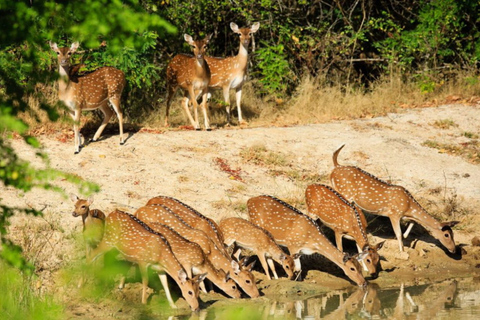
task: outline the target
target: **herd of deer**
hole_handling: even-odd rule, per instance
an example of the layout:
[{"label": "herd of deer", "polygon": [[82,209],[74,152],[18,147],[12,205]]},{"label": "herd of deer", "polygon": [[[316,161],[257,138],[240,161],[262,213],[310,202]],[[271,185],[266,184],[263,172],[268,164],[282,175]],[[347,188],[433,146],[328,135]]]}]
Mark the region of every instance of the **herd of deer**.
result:
[{"label": "herd of deer", "polygon": [[[259,297],[259,292],[252,271],[254,263],[246,264],[247,257],[240,259],[241,249],[248,249],[257,256],[268,278],[271,279],[269,268],[274,278],[278,279],[274,261],[281,265],[289,279],[295,279],[301,273],[300,256],[317,253],[332,261],[358,286],[365,287],[367,283],[360,264],[373,278],[377,277],[380,267],[378,250],[383,247],[383,242],[374,245],[369,242],[366,231],[367,223],[362,210],[390,218],[401,252],[403,248],[402,238],[407,236],[411,226],[403,236],[399,225],[401,218],[419,223],[447,248],[449,252],[455,253],[456,248],[451,227],[459,222],[440,223],[427,213],[405,188],[385,182],[357,167],[338,165],[337,158],[342,146],[333,153],[334,168],[330,177],[333,187],[314,183],[306,189],[307,214],[272,196],[264,195],[251,198],[247,201],[249,221],[239,218],[226,218],[217,223],[191,207],[174,198],[163,196],[154,197],[132,215],[117,209],[106,216],[99,210],[90,209],[93,199],[82,200],[73,195],[71,199],[75,204],[74,216],[82,216],[84,236],[87,249],[86,254],[87,266],[108,251],[115,248],[125,259],[138,265],[143,283],[142,303],[146,303],[147,271],[149,267],[158,273],[170,305],[176,307],[168,289],[167,274],[177,283],[192,310],[199,309],[199,288],[206,290],[202,280],[207,279],[231,298],[241,297],[240,287],[251,298]],[[350,237],[356,242],[359,253],[352,255],[342,252],[342,236]],[[321,223],[334,230],[337,248],[322,233],[320,227]],[[227,247],[234,246],[233,257],[228,254]]]},{"label": "herd of deer", "polygon": [[[182,103],[189,120],[195,130],[200,130],[198,118],[198,107],[197,98],[202,97],[201,106],[206,130],[211,130],[207,112],[207,98],[209,89],[221,89],[225,100],[228,125],[231,121],[230,106],[230,89],[236,89],[236,100],[239,124],[245,123],[242,116],[241,107],[242,88],[247,76],[248,48],[252,35],[260,28],[260,23],[256,22],[251,27],[239,28],[233,21],[230,25],[232,31],[240,35],[240,47],[237,55],[224,58],[209,57],[205,55],[207,47],[212,35],[208,36],[202,40],[195,40],[188,34],[184,34],[184,39],[192,47],[193,55],[177,54],[170,62],[167,67],[167,89],[168,93],[166,110],[165,125],[168,126],[168,119],[171,101],[177,89],[181,88],[184,92]],[[79,153],[82,143],[79,131],[80,116],[82,111],[100,109],[104,115],[104,119],[91,141],[97,141],[113,114],[107,102],[111,104],[118,118],[120,130],[120,144],[124,144],[123,131],[123,113],[120,103],[123,90],[126,84],[125,76],[122,71],[113,67],[103,67],[84,75],[77,74],[80,66],[71,64],[71,58],[78,48],[80,43],[76,42],[69,47],[59,48],[56,43],[50,43],[51,49],[57,53],[59,70],[58,91],[59,98],[67,107],[74,122],[74,136],[75,154]],[[193,106],[194,116],[192,117],[189,106],[191,102]]]}]

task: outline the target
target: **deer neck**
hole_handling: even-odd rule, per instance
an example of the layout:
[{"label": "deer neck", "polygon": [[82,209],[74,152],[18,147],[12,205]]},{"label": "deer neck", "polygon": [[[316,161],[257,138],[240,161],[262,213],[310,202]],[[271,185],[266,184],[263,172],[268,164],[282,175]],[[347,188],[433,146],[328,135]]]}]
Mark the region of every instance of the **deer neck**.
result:
[{"label": "deer neck", "polygon": [[70,66],[61,66],[60,64],[59,69],[59,73],[60,77],[59,77],[58,81],[59,99],[63,101],[64,101],[68,95],[68,92],[70,88],[71,89],[70,83],[71,84],[69,76]]},{"label": "deer neck", "polygon": [[240,44],[238,53],[235,58],[236,58],[236,65],[238,65],[238,68],[242,70],[246,70],[247,66],[248,58],[248,48],[244,46],[245,45],[241,42]]},{"label": "deer neck", "polygon": [[416,222],[424,227],[429,231],[436,229],[441,229],[441,224],[434,218],[414,200],[412,199],[413,202],[410,209],[404,216],[404,218],[415,221]]},{"label": "deer neck", "polygon": [[312,237],[312,241],[314,244],[314,250],[336,264],[343,269],[343,253],[336,248],[325,236],[319,232],[318,236]]}]

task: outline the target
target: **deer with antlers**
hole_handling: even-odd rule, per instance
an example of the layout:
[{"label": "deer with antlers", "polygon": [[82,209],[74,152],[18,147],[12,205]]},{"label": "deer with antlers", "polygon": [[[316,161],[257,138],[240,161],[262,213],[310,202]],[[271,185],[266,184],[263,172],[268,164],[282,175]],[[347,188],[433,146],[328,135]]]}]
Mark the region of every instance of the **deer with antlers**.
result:
[{"label": "deer with antlers", "polygon": [[[165,224],[173,229],[185,238],[191,241],[198,243],[204,251],[205,236],[210,240],[203,232],[192,227],[187,223],[174,211],[168,207],[159,204],[140,207],[135,213],[138,218],[149,224],[154,222]],[[216,269],[222,269],[226,272],[230,272],[230,277],[241,287],[246,294],[253,298],[260,296],[256,286],[255,279],[251,271],[254,265],[253,263],[247,266],[244,266],[233,260],[221,250],[220,251],[212,241],[206,250],[210,250],[209,254],[205,253]]]},{"label": "deer with antlers", "polygon": [[90,264],[102,255],[114,248],[118,250],[128,261],[138,264],[142,278],[143,289],[142,290],[142,303],[146,303],[147,299],[146,290],[148,283],[148,276],[147,269],[149,267],[158,273],[162,284],[171,307],[176,308],[169,290],[166,274],[170,275],[180,288],[183,296],[193,311],[199,310],[199,304],[198,300],[199,292],[199,282],[203,280],[202,275],[197,275],[193,279],[189,279],[186,272],[173,253],[169,244],[163,235],[153,230],[143,222],[134,216],[125,212],[115,210],[107,216],[106,221],[104,237],[100,243],[91,253],[86,263]]},{"label": "deer with antlers", "polygon": [[[449,252],[455,253],[456,251],[452,227],[459,223],[458,221],[445,222],[441,223],[428,214],[425,210],[404,187],[388,183],[357,167],[351,166],[342,166],[338,164],[338,154],[344,146],[344,144],[334,152],[333,157],[334,168],[330,176],[331,182],[335,189],[345,197],[348,201],[353,201],[362,209],[373,214],[384,216],[390,219],[395,234],[398,241],[400,252],[403,252],[403,243],[401,227],[400,223],[402,219],[414,221],[426,228],[429,232],[445,246]],[[407,237],[412,225],[412,223],[408,228],[403,237]]]},{"label": "deer with antlers", "polygon": [[241,105],[242,89],[247,77],[248,57],[248,47],[254,33],[258,31],[260,24],[259,22],[254,23],[251,27],[239,28],[237,24],[230,22],[230,28],[236,33],[240,35],[240,43],[239,50],[237,55],[224,58],[210,57],[205,57],[211,71],[211,78],[209,86],[210,89],[222,89],[224,98],[226,104],[227,118],[228,125],[231,123],[230,104],[230,89],[236,89],[236,102],[238,114],[238,120],[240,124],[244,124],[245,122],[242,117]]},{"label": "deer with antlers", "polygon": [[282,265],[289,279],[292,279],[294,275],[294,261],[292,257],[283,252],[269,232],[244,219],[235,217],[227,218],[221,220],[219,225],[224,237],[224,243],[228,246],[235,245],[234,252],[238,262],[241,248],[249,249],[257,255],[264,270],[269,280],[271,280],[269,270],[269,266],[275,279],[278,279],[273,260]]},{"label": "deer with antlers", "polygon": [[367,271],[375,278],[378,274],[380,261],[380,257],[377,251],[383,246],[384,242],[381,242],[373,246],[369,243],[366,230],[367,223],[364,215],[360,209],[353,203],[348,202],[346,199],[332,188],[328,186],[320,184],[314,184],[308,186],[305,193],[308,215],[315,220],[319,219],[322,223],[334,231],[337,248],[341,251],[343,251],[342,237],[347,237],[355,240],[359,252],[367,252],[366,256],[362,261]]},{"label": "deer with antlers", "polygon": [[287,247],[291,255],[296,255],[296,271],[301,271],[299,257],[300,254],[309,254],[318,253],[331,261],[341,268],[347,276],[359,286],[365,286],[367,282],[361,273],[359,261],[363,260],[366,254],[365,252],[352,256],[343,253],[336,248],[322,233],[318,225],[309,217],[290,205],[272,196],[264,195],[259,197],[250,198],[247,202],[248,213],[251,221],[255,224],[265,229],[270,232],[278,244]]},{"label": "deer with antlers", "polygon": [[[200,130],[198,118],[198,108],[197,97],[202,96],[202,101],[201,106],[204,118],[205,126],[205,130],[211,130],[207,113],[208,87],[211,77],[210,69],[205,59],[205,52],[212,35],[209,35],[202,40],[198,40],[194,41],[190,35],[185,34],[184,39],[191,47],[193,51],[193,56],[184,54],[177,54],[170,62],[167,67],[167,92],[168,90],[165,122],[165,126],[169,126],[168,120],[171,100],[179,87],[184,91],[184,96],[182,100],[182,104],[189,119],[195,130]],[[194,118],[192,117],[189,107],[189,100],[193,104]]]},{"label": "deer with antlers", "polygon": [[71,57],[75,53],[79,46],[78,42],[73,43],[70,47],[59,48],[56,43],[50,43],[51,49],[57,53],[59,70],[58,91],[59,100],[65,104],[74,122],[74,136],[75,154],[79,153],[82,144],[79,130],[80,118],[82,111],[87,111],[100,109],[104,115],[104,118],[91,141],[97,141],[111,118],[113,113],[108,103],[112,106],[117,116],[119,122],[120,136],[120,144],[124,145],[123,130],[123,114],[121,106],[121,95],[126,84],[125,75],[121,70],[113,67],[102,67],[90,73],[80,76],[76,73],[78,68],[71,65]]}]

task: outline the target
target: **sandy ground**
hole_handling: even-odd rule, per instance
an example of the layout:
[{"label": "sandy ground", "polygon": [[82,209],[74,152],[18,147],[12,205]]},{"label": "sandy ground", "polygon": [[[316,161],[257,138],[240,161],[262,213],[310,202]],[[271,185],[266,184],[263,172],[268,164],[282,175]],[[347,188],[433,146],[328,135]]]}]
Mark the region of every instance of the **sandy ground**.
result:
[{"label": "sandy ground", "polygon": [[[40,138],[54,168],[76,174],[84,179],[97,182],[101,188],[92,206],[107,213],[118,207],[131,212],[143,205],[151,198],[158,195],[172,196],[192,206],[205,215],[216,220],[231,216],[246,217],[245,205],[248,198],[263,194],[270,194],[299,206],[300,210],[305,210],[303,199],[306,185],[313,182],[305,178],[294,178],[285,172],[294,172],[296,177],[319,177],[321,183],[329,183],[325,178],[332,169],[332,154],[341,144],[346,144],[339,157],[340,164],[356,165],[378,177],[406,187],[423,204],[435,212],[442,212],[445,203],[453,201],[456,206],[455,214],[447,219],[462,221],[454,230],[456,242],[464,249],[461,256],[446,255],[440,244],[418,227],[405,242],[407,255],[400,255],[388,220],[377,220],[374,227],[369,227],[373,242],[388,240],[381,252],[384,270],[375,282],[384,285],[393,284],[398,277],[423,278],[443,278],[454,275],[471,275],[476,273],[480,250],[470,244],[480,224],[478,204],[480,197],[480,166],[468,162],[459,156],[451,155],[422,145],[426,140],[454,144],[468,142],[465,132],[480,134],[480,106],[448,105],[434,108],[413,109],[379,118],[331,122],[324,124],[290,127],[228,128],[205,132],[169,130],[156,132],[130,132],[125,145],[119,146],[116,125],[110,124],[104,138],[83,148],[77,156],[73,154],[73,139],[63,139],[60,133]],[[38,284],[39,290],[68,292],[68,287],[58,288],[57,270],[81,257],[84,251],[73,240],[81,231],[81,221],[70,214],[73,206],[70,200],[57,194],[37,189],[24,193],[1,186],[2,203],[12,206],[28,206],[43,210],[44,218],[16,217],[9,230],[17,241],[31,250],[42,276]],[[302,283],[268,281],[260,272],[256,272],[260,287],[266,296],[283,291],[288,292],[298,290],[299,286],[308,291],[309,286],[344,287],[352,285],[334,268],[333,275],[313,269]],[[284,159],[284,165],[256,164],[242,156],[242,151],[255,146],[261,146]],[[13,144],[21,157],[41,166],[41,162],[28,147],[16,139]],[[73,186],[59,179],[56,183],[68,193],[79,193]],[[455,125],[445,129],[433,125],[435,121],[451,120]],[[219,165],[218,159],[229,167]]]}]

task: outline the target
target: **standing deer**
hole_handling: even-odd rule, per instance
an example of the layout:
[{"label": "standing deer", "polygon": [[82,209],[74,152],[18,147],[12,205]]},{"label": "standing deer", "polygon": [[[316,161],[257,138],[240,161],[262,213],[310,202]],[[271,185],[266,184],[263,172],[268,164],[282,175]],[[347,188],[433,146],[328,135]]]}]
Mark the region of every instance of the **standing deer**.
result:
[{"label": "standing deer", "polygon": [[[167,225],[176,231],[185,238],[189,240],[197,243],[205,250],[202,244],[205,243],[205,233],[193,228],[171,209],[161,204],[140,207],[135,213],[138,218],[149,224],[157,222]],[[251,271],[253,267],[253,263],[245,267],[234,261],[229,257],[215,245],[212,242],[209,246],[210,252],[208,257],[216,269],[222,269],[227,272],[230,272],[230,276],[250,297],[255,298],[259,296],[258,288],[256,286],[255,279]]]},{"label": "standing deer", "polygon": [[228,254],[224,248],[223,234],[215,221],[207,217],[188,205],[175,198],[164,196],[158,196],[149,200],[146,205],[151,205],[160,204],[169,208],[184,220],[188,224],[192,227],[203,231],[216,245],[226,256]]},{"label": "standing deer", "polygon": [[[208,87],[211,77],[209,65],[206,63],[204,55],[212,34],[201,40],[194,41],[190,35],[185,34],[184,39],[192,48],[194,55],[178,54],[171,60],[167,67],[167,92],[168,90],[165,122],[165,126],[169,126],[168,120],[171,101],[179,86],[184,92],[184,97],[182,100],[182,104],[189,119],[195,130],[200,130],[198,118],[198,108],[197,97],[202,96],[202,102],[201,104],[206,130],[211,130],[207,113]],[[189,109],[189,100],[193,104],[195,120],[193,119]]]},{"label": "standing deer", "polygon": [[199,245],[186,239],[174,230],[163,224],[154,222],[148,225],[155,231],[163,235],[171,246],[172,251],[186,271],[190,279],[197,274],[202,274],[202,276],[207,278],[228,295],[233,298],[240,298],[241,294],[235,283],[230,277],[228,273],[225,273],[221,268],[220,270],[216,269],[204,253]]},{"label": "standing deer", "polygon": [[86,246],[86,256],[88,260],[88,258],[92,249],[98,246],[101,241],[103,237],[105,221],[105,214],[100,210],[96,209],[90,210],[90,207],[93,202],[93,196],[90,196],[87,200],[83,199],[79,199],[76,195],[72,194],[70,196],[71,201],[74,203],[74,210],[72,213],[73,217],[82,216],[83,232],[84,239]]},{"label": "standing deer", "polygon": [[273,260],[282,265],[289,279],[293,279],[294,262],[292,257],[284,253],[275,241],[272,235],[267,231],[244,219],[234,217],[221,220],[219,225],[224,237],[224,242],[228,247],[235,243],[235,248],[239,246],[239,251],[234,250],[234,254],[239,254],[242,248],[250,249],[257,255],[268,278],[270,281],[269,266],[272,271],[274,278],[278,279]]},{"label": "standing deer", "polygon": [[[335,189],[345,197],[348,201],[353,201],[362,209],[373,214],[389,217],[399,245],[400,252],[403,252],[403,243],[401,227],[400,223],[401,219],[410,220],[418,223],[424,227],[452,253],[456,251],[452,227],[459,223],[458,221],[440,223],[430,215],[426,211],[413,197],[404,187],[395,185],[388,183],[357,167],[351,166],[340,166],[337,160],[339,152],[345,146],[343,145],[333,153],[333,158],[334,168],[330,176],[331,182]],[[411,224],[403,236],[406,238],[411,228]]]},{"label": "standing deer", "polygon": [[309,254],[318,253],[322,255],[339,266],[350,279],[360,286],[365,286],[367,282],[361,273],[359,261],[365,257],[365,252],[352,257],[343,253],[336,248],[321,232],[318,225],[309,217],[300,212],[299,210],[276,198],[268,195],[264,195],[248,199],[247,206],[250,220],[254,223],[270,232],[278,244],[287,247],[291,255],[297,255],[295,262],[297,267],[295,271],[300,271],[300,263],[299,254]]},{"label": "standing deer", "polygon": [[146,303],[147,299],[146,290],[148,283],[148,276],[147,269],[149,267],[158,273],[162,284],[171,307],[176,308],[175,304],[172,299],[169,289],[166,274],[170,275],[179,286],[185,299],[193,311],[199,310],[198,294],[199,296],[199,282],[204,279],[200,276],[196,276],[192,279],[189,279],[187,274],[173,253],[170,246],[164,236],[154,231],[144,223],[132,215],[118,210],[111,212],[107,217],[104,236],[97,248],[93,250],[87,261],[90,264],[102,255],[114,248],[116,248],[127,260],[138,264],[141,274],[143,287],[142,294],[142,303]]},{"label": "standing deer", "polygon": [[[72,213],[73,217],[82,216],[83,232],[83,236],[85,244],[86,256],[87,261],[92,250],[97,247],[103,238],[105,222],[105,214],[100,210],[96,209],[90,210],[90,206],[93,202],[93,196],[90,196],[87,200],[83,199],[80,199],[75,195],[71,193],[70,198],[74,205],[74,210]],[[78,283],[78,287],[80,288],[84,282],[85,278],[81,276]]]},{"label": "standing deer", "polygon": [[125,76],[122,71],[113,67],[102,67],[90,73],[80,76],[76,75],[75,67],[71,65],[71,58],[78,48],[80,43],[76,42],[69,47],[58,48],[57,43],[50,43],[51,49],[57,53],[60,77],[58,81],[58,88],[59,100],[63,102],[68,108],[71,116],[74,122],[74,136],[75,154],[78,154],[82,145],[79,130],[80,118],[82,111],[87,111],[100,109],[104,115],[104,119],[91,140],[94,142],[98,140],[113,114],[113,112],[108,104],[109,101],[118,118],[120,133],[120,144],[124,145],[123,130],[123,115],[121,105],[121,96],[126,83]]},{"label": "standing deer", "polygon": [[225,102],[226,103],[227,119],[229,125],[231,121],[230,106],[230,89],[236,89],[236,102],[237,106],[239,123],[242,124],[246,122],[242,119],[241,104],[242,89],[247,77],[248,55],[248,47],[253,34],[258,31],[260,24],[259,22],[254,23],[250,28],[239,28],[235,23],[231,22],[230,25],[232,31],[240,35],[240,45],[238,55],[224,58],[210,57],[205,57],[211,71],[211,78],[209,88],[214,89],[222,89]]},{"label": "standing deer", "polygon": [[384,242],[381,242],[374,246],[370,245],[368,239],[366,229],[367,223],[364,215],[358,207],[353,203],[348,202],[344,197],[330,187],[322,184],[314,184],[308,186],[305,193],[308,211],[308,215],[315,220],[320,219],[321,222],[334,231],[336,243],[339,250],[343,251],[342,237],[345,236],[356,241],[358,252],[366,251],[367,255],[362,261],[368,272],[375,278],[378,274],[379,269],[380,257],[377,251],[383,246]]}]

